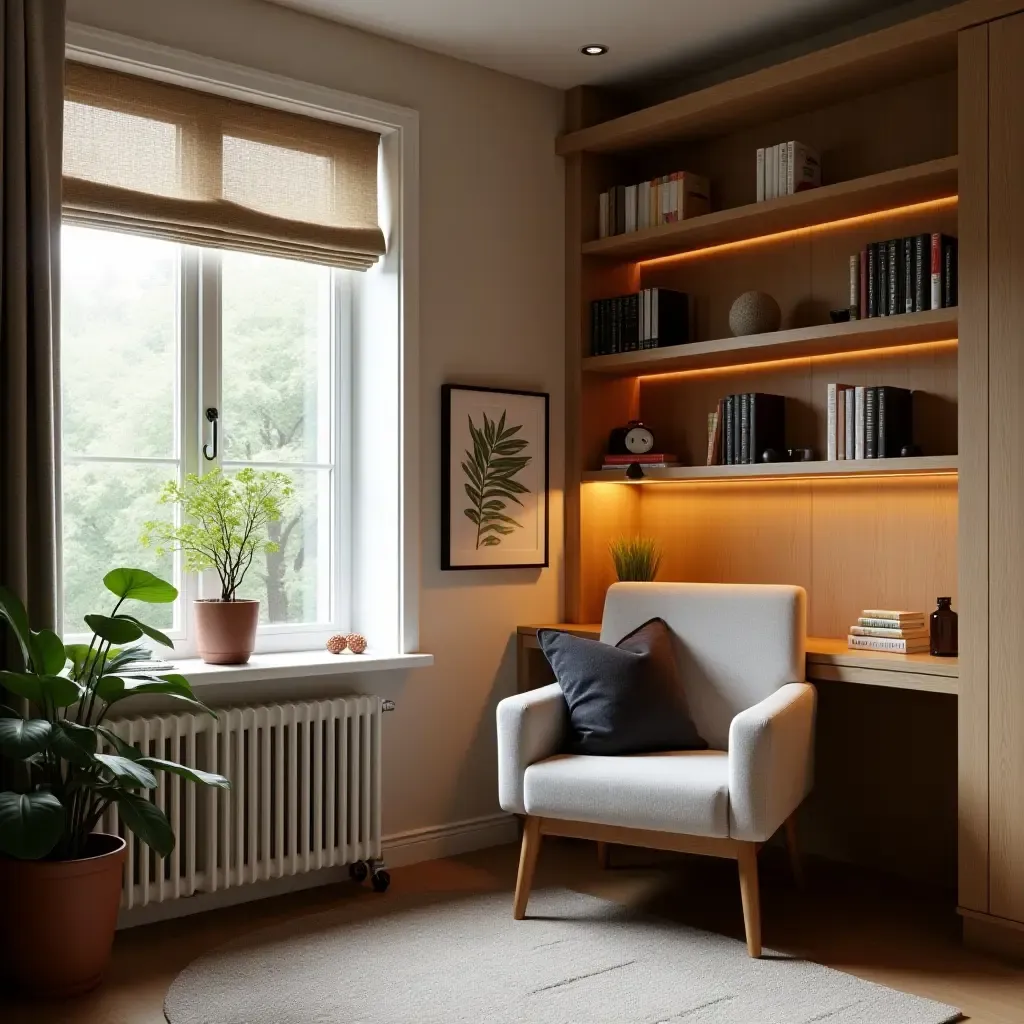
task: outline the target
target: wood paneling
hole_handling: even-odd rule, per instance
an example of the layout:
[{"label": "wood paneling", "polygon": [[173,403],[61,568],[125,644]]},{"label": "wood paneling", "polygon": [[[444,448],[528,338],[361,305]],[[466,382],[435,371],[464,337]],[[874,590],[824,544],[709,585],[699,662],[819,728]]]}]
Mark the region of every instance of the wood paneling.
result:
[{"label": "wood paneling", "polygon": [[989,722],[988,692],[989,594],[988,505],[989,495],[988,408],[988,257],[988,124],[989,110],[988,25],[965,30],[959,40],[959,149],[961,162],[959,244],[960,359],[958,377],[960,477],[959,524],[959,638],[961,667],[958,741],[959,775],[959,866],[958,897],[961,906],[978,911],[988,910]]},{"label": "wood paneling", "polygon": [[608,588],[615,579],[614,569],[608,547],[611,541],[622,536],[636,536],[640,531],[641,488],[598,483],[588,484],[581,489],[582,511],[580,544],[581,556],[581,589],[580,614],[569,621],[590,622],[600,621],[603,615],[604,597]]},{"label": "wood paneling", "polygon": [[1019,171],[1024,162],[1024,16],[1015,16],[989,26],[990,87],[989,92],[989,402],[990,501],[989,512],[989,701],[990,914],[1024,922],[1024,651],[1024,573],[1021,568],[1024,557],[1024,448],[1024,347],[1021,336],[1024,319],[1024,200]]}]

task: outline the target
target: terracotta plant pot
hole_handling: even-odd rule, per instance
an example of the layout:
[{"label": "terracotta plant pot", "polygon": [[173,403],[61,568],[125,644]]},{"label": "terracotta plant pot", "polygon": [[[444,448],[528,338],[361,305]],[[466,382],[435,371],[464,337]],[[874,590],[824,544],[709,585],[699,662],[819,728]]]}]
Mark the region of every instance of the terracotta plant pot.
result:
[{"label": "terracotta plant pot", "polygon": [[255,646],[255,639],[259,616],[259,601],[253,600],[222,601],[218,600],[197,600],[194,604],[198,651],[201,657],[207,664],[239,665],[247,663]]},{"label": "terracotta plant pot", "polygon": [[0,858],[0,967],[16,986],[38,997],[66,997],[87,991],[99,984],[109,961],[117,922],[126,845],[119,836],[95,834],[90,837],[84,859],[57,861],[20,861]]}]

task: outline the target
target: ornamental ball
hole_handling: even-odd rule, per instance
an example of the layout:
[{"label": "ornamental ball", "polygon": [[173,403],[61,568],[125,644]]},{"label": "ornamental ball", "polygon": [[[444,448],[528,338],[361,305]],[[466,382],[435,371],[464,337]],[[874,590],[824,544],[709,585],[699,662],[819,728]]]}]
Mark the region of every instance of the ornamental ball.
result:
[{"label": "ornamental ball", "polygon": [[331,636],[327,642],[326,647],[329,652],[336,655],[340,654],[346,649],[347,643],[346,637],[339,634]]},{"label": "ornamental ball", "polygon": [[359,634],[352,633],[346,636],[345,640],[350,651],[354,654],[358,655],[364,653],[367,648],[367,642],[366,638]]},{"label": "ornamental ball", "polygon": [[756,291],[749,291],[739,296],[732,305],[729,315],[729,323],[733,336],[739,337],[743,336],[777,331],[780,327],[782,316],[779,305],[771,295]]}]

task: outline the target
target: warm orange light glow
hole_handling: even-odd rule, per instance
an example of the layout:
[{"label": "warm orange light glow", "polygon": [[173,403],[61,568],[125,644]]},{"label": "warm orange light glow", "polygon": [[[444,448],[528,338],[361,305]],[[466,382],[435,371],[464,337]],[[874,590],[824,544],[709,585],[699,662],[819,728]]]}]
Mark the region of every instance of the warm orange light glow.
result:
[{"label": "warm orange light glow", "polygon": [[920,480],[932,478],[958,478],[958,469],[937,469],[924,471],[894,472],[881,472],[859,471],[845,474],[840,471],[828,474],[814,473],[772,476],[773,477],[741,476],[726,478],[684,479],[648,476],[639,480],[615,479],[594,481],[584,480],[584,484],[591,488],[612,485],[648,486],[654,484],[664,486],[709,488],[745,484],[761,486],[782,486],[797,482],[835,483]]},{"label": "warm orange light glow", "polygon": [[877,358],[884,355],[904,356],[916,354],[938,353],[957,349],[958,339],[945,340],[904,345],[798,357],[789,357],[781,359],[696,369],[637,375],[639,380],[644,381],[702,377],[764,371],[783,370],[789,367],[805,368],[816,363],[842,361],[854,361]]},{"label": "warm orange light glow", "polygon": [[839,230],[863,225],[894,217],[919,213],[950,207],[957,203],[959,197],[951,196],[916,204],[908,205],[817,224],[739,240],[649,259],[637,261],[637,268],[647,268],[683,260],[693,259],[806,236],[814,232],[826,230]]}]

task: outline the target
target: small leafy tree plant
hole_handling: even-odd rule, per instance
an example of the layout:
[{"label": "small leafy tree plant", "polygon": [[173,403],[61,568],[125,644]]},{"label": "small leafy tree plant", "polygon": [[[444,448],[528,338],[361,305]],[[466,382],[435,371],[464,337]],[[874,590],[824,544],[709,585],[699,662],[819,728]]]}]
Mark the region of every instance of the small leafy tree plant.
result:
[{"label": "small leafy tree plant", "polygon": [[175,549],[183,553],[186,572],[216,570],[220,581],[222,601],[233,601],[257,552],[270,553],[277,551],[278,545],[266,537],[268,524],[281,520],[285,503],[293,494],[292,480],[286,473],[245,468],[229,476],[218,469],[200,476],[188,474],[183,485],[174,480],[165,484],[160,497],[161,503],[179,505],[183,514],[180,524],[163,521],[147,522],[141,540],[145,546],[153,545],[159,555]]},{"label": "small leafy tree plant", "polygon": [[122,740],[109,725],[108,717],[132,696],[159,694],[188,707],[209,713],[182,675],[146,671],[151,652],[136,643],[146,636],[169,648],[173,644],[163,633],[121,610],[126,600],[157,604],[174,602],[178,590],[145,570],[118,568],[105,575],[104,584],[117,598],[110,615],[88,614],[85,621],[93,633],[90,643],[65,645],[53,630],[32,630],[23,604],[10,590],[0,586],[0,618],[6,621],[21,651],[22,671],[0,671],[0,684],[9,694],[27,701],[27,714],[0,704],[0,752],[5,757],[12,788],[0,793],[0,855],[26,860],[78,858],[85,855],[87,841],[107,808],[116,804],[121,822],[161,857],[171,853],[175,840],[172,826],[160,808],[139,793],[157,787],[157,773],[172,773],[199,784],[228,788],[227,778],[148,755]]}]

